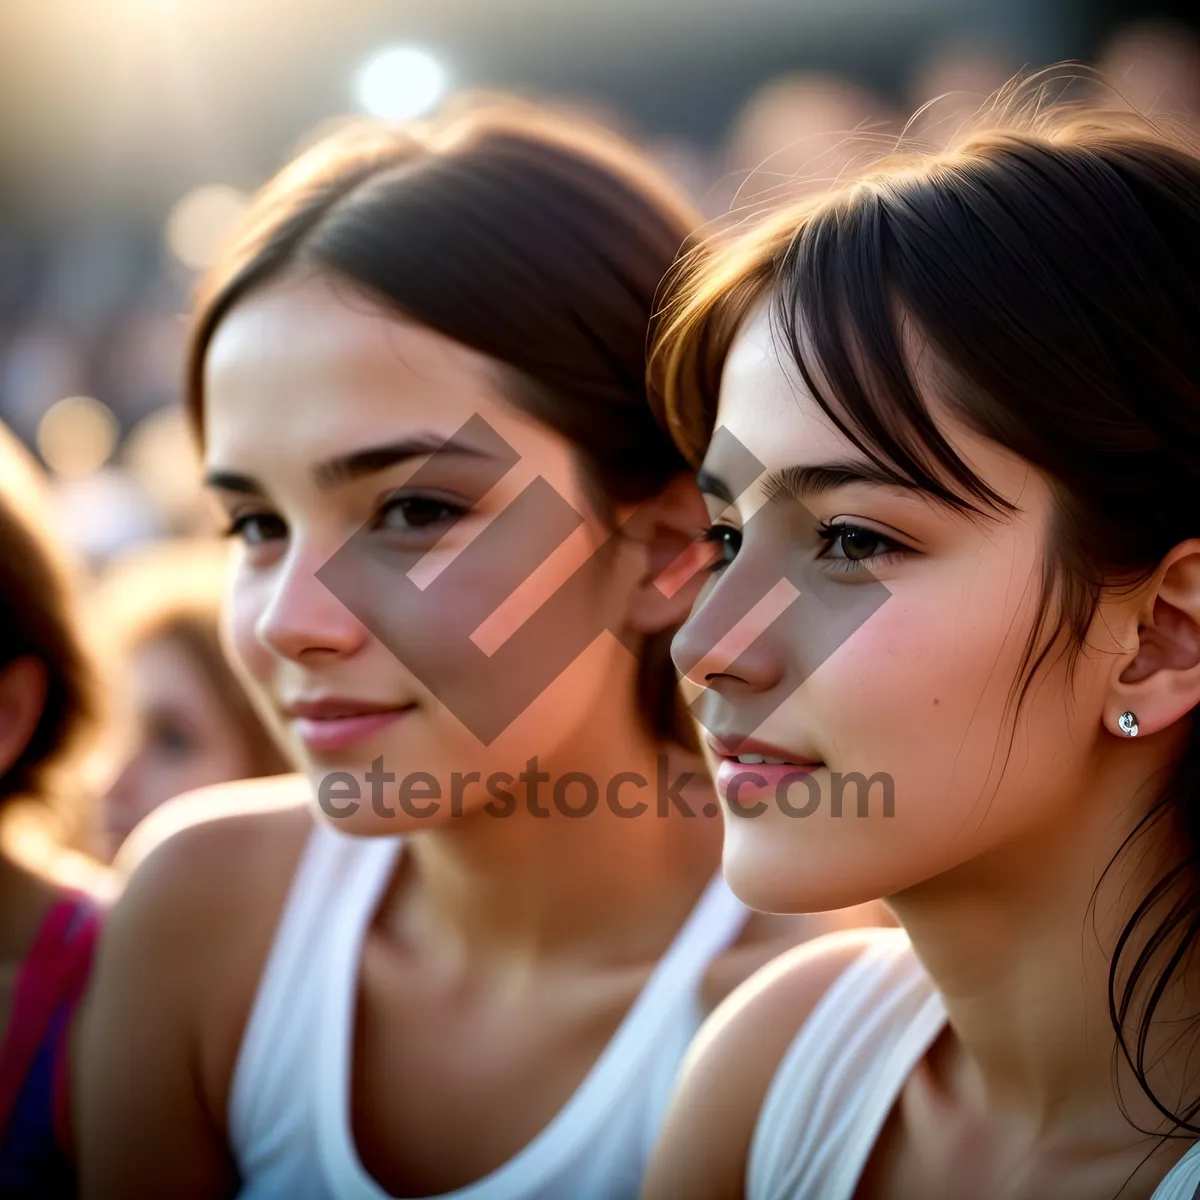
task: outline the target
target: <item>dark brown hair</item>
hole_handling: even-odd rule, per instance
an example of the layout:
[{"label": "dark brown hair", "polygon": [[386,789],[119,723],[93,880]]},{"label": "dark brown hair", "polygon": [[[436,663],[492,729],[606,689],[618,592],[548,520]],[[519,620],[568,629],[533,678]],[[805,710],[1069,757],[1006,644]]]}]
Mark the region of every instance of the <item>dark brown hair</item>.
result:
[{"label": "dark brown hair", "polygon": [[[471,101],[433,122],[405,128],[367,125],[335,135],[288,166],[258,197],[242,237],[205,283],[197,306],[189,357],[186,398],[194,430],[202,437],[204,364],[208,346],[221,320],[240,299],[294,267],[314,267],[350,281],[416,321],[494,359],[508,371],[511,401],[573,442],[589,477],[609,504],[648,500],[688,466],[648,404],[645,380],[646,336],[660,282],[699,221],[686,202],[633,148],[606,132],[515,102]],[[641,702],[655,733],[694,746],[692,729],[679,703],[667,632],[645,640],[639,682]]]},{"label": "dark brown hair", "polygon": [[[732,339],[753,308],[766,302],[779,340],[827,416],[872,461],[962,511],[983,515],[1008,508],[955,453],[934,422],[915,371],[908,330],[931,346],[939,393],[968,427],[1019,455],[1046,474],[1055,492],[1052,551],[1045,560],[1040,616],[1026,649],[1019,700],[1060,638],[1075,661],[1104,589],[1145,581],[1172,547],[1200,532],[1200,147],[1186,130],[1169,129],[1127,112],[1067,107],[1020,112],[1011,96],[990,113],[991,127],[969,131],[940,154],[900,157],[693,260],[679,271],[652,352],[652,375],[678,442],[696,462],[712,434],[720,376]],[[1119,938],[1109,972],[1110,1013],[1120,1049],[1158,1110],[1194,1135],[1200,1098],[1176,1110],[1155,1096],[1146,1079],[1146,1040],[1160,997],[1200,934],[1200,735],[1192,712],[1185,750],[1166,781],[1135,835],[1165,816],[1178,824],[1180,856],[1139,905]],[[1135,994],[1147,998],[1132,1046],[1127,1022]],[[1152,962],[1165,962],[1144,991]]]},{"label": "dark brown hair", "polygon": [[6,428],[0,425],[0,672],[27,655],[41,663],[46,675],[46,697],[41,716],[28,743],[11,768],[0,779],[0,805],[17,797],[58,802],[72,808],[82,797],[62,794],[66,786],[78,786],[79,781],[65,776],[101,724],[102,706],[97,672],[79,625],[73,565],[50,535],[45,523],[50,494],[28,455]]}]

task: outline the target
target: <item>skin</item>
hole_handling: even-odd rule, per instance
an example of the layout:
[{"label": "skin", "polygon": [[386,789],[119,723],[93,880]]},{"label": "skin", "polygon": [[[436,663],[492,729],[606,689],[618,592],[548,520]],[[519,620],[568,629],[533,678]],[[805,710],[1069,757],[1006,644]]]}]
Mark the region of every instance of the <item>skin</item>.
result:
[{"label": "skin", "polygon": [[239,734],[192,655],[181,642],[168,636],[153,639],[136,648],[132,656],[132,692],[139,725],[137,746],[114,783],[103,805],[110,856],[114,855],[136,825],[164,801],[187,792],[250,774],[249,754]]},{"label": "skin", "polygon": [[[917,493],[859,481],[804,495],[801,504],[766,504],[756,484],[731,506],[710,497],[714,521],[748,529],[742,545],[714,577],[676,641],[677,658],[699,658],[688,676],[709,728],[733,728],[825,764],[814,771],[827,798],[834,771],[886,771],[894,778],[894,815],[832,817],[827,801],[807,820],[790,820],[773,806],[759,818],[740,817],[724,795],[726,876],[743,900],[776,911],[813,911],[884,895],[946,1001],[951,1022],[907,1081],[861,1180],[855,1199],[969,1195],[974,1198],[1148,1196],[1187,1145],[1186,1138],[1158,1150],[1120,1115],[1113,1087],[1106,972],[1116,938],[1135,905],[1179,848],[1166,821],[1121,858],[1092,898],[1102,872],[1152,800],[1140,786],[1178,754],[1200,695],[1200,540],[1174,547],[1143,587],[1105,594],[1073,673],[1053,654],[1016,718],[1006,703],[1035,617],[1051,507],[1049,485],[1030,465],[963,429],[929,389],[930,411],[970,466],[1018,510],[969,521]],[[862,947],[860,934],[793,951],[732,997],[699,1038],[646,1181],[647,1198],[740,1196],[754,1122],[777,1063],[819,997]],[[866,460],[829,422],[775,343],[760,311],[736,337],[723,377],[717,419],[769,469]],[[763,564],[816,544],[815,523],[855,525],[809,552],[813,567],[849,595],[871,574],[891,596],[811,673],[814,629],[781,622],[768,628],[735,663],[705,653]],[[1160,1095],[1191,1094],[1190,1041],[1160,1030],[1149,1041],[1150,1081]],[[1119,1085],[1131,1119],[1144,1129],[1165,1127],[1123,1065]],[[1161,1017],[1189,1016],[1193,1008],[1177,989],[1167,992]],[[1138,715],[1140,736],[1128,740],[1116,723],[1126,709]],[[732,469],[716,444],[704,467],[718,477]],[[744,728],[766,699],[778,702],[760,728]]]},{"label": "skin", "polygon": [[[242,539],[228,616],[230,636],[257,708],[290,741],[304,776],[221,788],[222,816],[191,825],[169,804],[151,822],[185,826],[170,837],[134,834],[140,862],[108,927],[88,1005],[79,1086],[85,1196],[227,1196],[235,1184],[225,1125],[230,1080],[245,1021],[294,866],[315,819],[364,836],[413,833],[367,935],[360,965],[351,1105],[355,1144],[366,1169],[392,1194],[429,1194],[464,1185],[501,1165],[543,1128],[581,1082],[720,863],[720,817],[619,819],[603,806],[584,820],[533,816],[522,805],[509,820],[490,817],[479,789],[462,794],[462,815],[380,816],[369,802],[342,819],[323,816],[311,799],[326,774],[343,771],[369,792],[366,775],[377,756],[397,775],[420,768],[448,790],[454,771],[520,771],[532,753],[552,778],[574,769],[604,781],[624,770],[654,778],[658,747],[640,724],[633,691],[634,661],[614,636],[602,635],[503,733],[484,746],[437,698],[426,681],[452,688],[474,668],[460,638],[471,596],[482,591],[488,611],[508,594],[512,540],[475,562],[463,594],[443,595],[437,605],[389,608],[393,654],[315,575],[362,528],[363,570],[384,589],[413,569],[434,577],[538,474],[585,518],[572,542],[527,582],[490,634],[514,629],[608,533],[588,501],[571,444],[507,403],[493,362],[317,277],[286,278],[240,303],[218,329],[207,363],[206,466],[226,483],[213,494]],[[653,520],[588,571],[582,604],[632,637],[680,622],[692,598],[685,588],[667,599],[652,581],[704,518],[694,489],[681,480],[653,503]],[[474,509],[456,525],[420,526],[436,504],[396,504],[396,493],[429,456],[322,485],[313,468],[333,457],[428,432],[445,440],[477,414],[521,454],[514,475],[481,496],[479,456],[461,455],[438,465],[437,497]],[[711,1007],[768,958],[806,936],[868,917],[860,912],[817,918],[755,918],[705,979],[703,1001]],[[403,716],[359,743],[333,751],[313,749],[285,709],[297,699],[330,694],[408,708]],[[712,799],[701,763],[672,751],[673,766],[698,772],[684,797],[696,812]],[[440,649],[421,678],[399,660],[429,644]],[[487,1111],[486,1128],[460,1120],[464,1111]],[[212,805],[212,793],[200,793],[183,807]],[[539,533],[525,526],[515,548]],[[230,473],[252,480],[230,489]]]}]

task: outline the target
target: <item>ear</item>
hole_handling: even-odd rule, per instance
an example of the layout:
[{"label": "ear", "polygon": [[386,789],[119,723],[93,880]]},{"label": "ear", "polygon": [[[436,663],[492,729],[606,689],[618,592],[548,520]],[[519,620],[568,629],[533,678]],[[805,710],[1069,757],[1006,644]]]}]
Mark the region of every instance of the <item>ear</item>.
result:
[{"label": "ear", "polygon": [[1143,595],[1139,613],[1135,647],[1123,659],[1104,718],[1106,727],[1117,736],[1127,736],[1117,723],[1123,712],[1134,713],[1140,737],[1152,734],[1173,724],[1200,705],[1200,539],[1190,539],[1173,548],[1163,560]]},{"label": "ear", "polygon": [[42,662],[33,656],[26,655],[15,660],[0,670],[0,778],[8,773],[27,747],[42,716],[47,696],[47,675]]},{"label": "ear", "polygon": [[656,497],[637,506],[628,506],[617,514],[622,526],[622,537],[640,543],[644,550],[644,570],[635,590],[628,623],[635,632],[647,635],[680,625],[688,615],[705,578],[701,568],[707,560],[703,544],[698,542],[699,535],[710,524],[707,508],[692,474],[681,474],[668,483]]}]

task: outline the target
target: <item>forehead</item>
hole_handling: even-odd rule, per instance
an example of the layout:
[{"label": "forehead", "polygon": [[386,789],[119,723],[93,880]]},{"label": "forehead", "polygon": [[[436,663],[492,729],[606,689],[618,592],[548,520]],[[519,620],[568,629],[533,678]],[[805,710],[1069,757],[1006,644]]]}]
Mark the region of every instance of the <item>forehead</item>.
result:
[{"label": "forehead", "polygon": [[315,275],[282,280],[241,300],[221,322],[210,344],[205,363],[205,425],[207,457],[211,463],[288,454],[292,459],[312,461],[349,447],[378,443],[414,428],[450,436],[473,415],[480,414],[503,435],[529,421],[503,397],[500,370],[495,361],[372,300],[349,284]]},{"label": "forehead", "polygon": [[[743,477],[747,450],[764,470],[823,462],[865,462],[867,456],[842,433],[813,396],[764,302],[748,316],[731,344],[722,377],[716,424],[722,435],[713,438],[704,468],[719,477],[726,472]],[[924,345],[910,333],[909,350],[915,364],[915,382],[925,398],[931,420],[956,455],[983,482],[1018,507],[1045,508],[1048,485],[1025,459],[968,427],[938,393],[933,374],[921,366],[926,351]],[[802,344],[805,336],[802,324],[798,331]]]},{"label": "forehead", "polygon": [[772,320],[769,301],[762,301],[747,317],[733,339],[722,372],[716,424],[727,436],[715,439],[706,464],[718,470],[729,446],[739,443],[767,466],[774,466],[778,460],[798,461],[797,452],[803,450],[806,457],[846,456],[853,448],[817,403]]}]

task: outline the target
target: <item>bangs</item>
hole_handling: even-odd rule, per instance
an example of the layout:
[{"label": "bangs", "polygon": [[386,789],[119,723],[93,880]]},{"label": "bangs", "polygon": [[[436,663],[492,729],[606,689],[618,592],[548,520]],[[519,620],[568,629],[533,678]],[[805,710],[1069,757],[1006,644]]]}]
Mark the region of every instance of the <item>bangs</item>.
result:
[{"label": "bangs", "polygon": [[926,335],[897,265],[885,198],[873,190],[861,189],[853,198],[814,214],[782,250],[770,302],[771,325],[778,344],[789,353],[814,399],[840,432],[874,464],[898,474],[916,488],[958,511],[1009,510],[1013,507],[976,475],[941,433],[921,389],[938,394],[969,426],[971,414],[953,403],[964,383]]},{"label": "bangs", "polygon": [[874,187],[861,186],[781,215],[751,238],[713,249],[705,262],[696,255],[679,267],[672,281],[678,302],[663,314],[652,354],[651,377],[671,433],[694,466],[699,464],[714,431],[722,373],[730,348],[754,309],[767,304],[774,339],[795,365],[814,399],[840,432],[870,461],[959,512],[1008,511],[1013,507],[978,477],[940,432],[921,389],[935,390],[969,426],[975,426],[971,411],[953,402],[967,387],[925,332],[896,257],[886,197]]},{"label": "bangs", "polygon": [[[1000,514],[1013,508],[991,490],[950,445],[934,417],[935,408],[1042,471],[1061,495],[1085,502],[1097,520],[1074,522],[1097,531],[1077,538],[1078,558],[1111,573],[1140,568],[1193,530],[1182,517],[1193,509],[1195,419],[1187,402],[1200,361],[1189,316],[1198,300],[1193,275],[1200,261],[1189,233],[1168,244],[1161,229],[1176,223],[1189,232],[1200,194],[1187,177],[1187,155],[1120,121],[1053,113],[1040,127],[981,131],[956,149],[918,159],[898,157],[828,195],[784,211],[748,236],[695,253],[675,275],[673,297],[659,321],[651,372],[674,437],[693,463],[701,458],[714,429],[722,370],[731,344],[754,306],[769,302],[774,335],[831,421],[867,458],[956,509]],[[1146,549],[1147,515],[1156,539],[1153,553]],[[1147,492],[1159,497],[1152,512],[1145,512]]]}]

